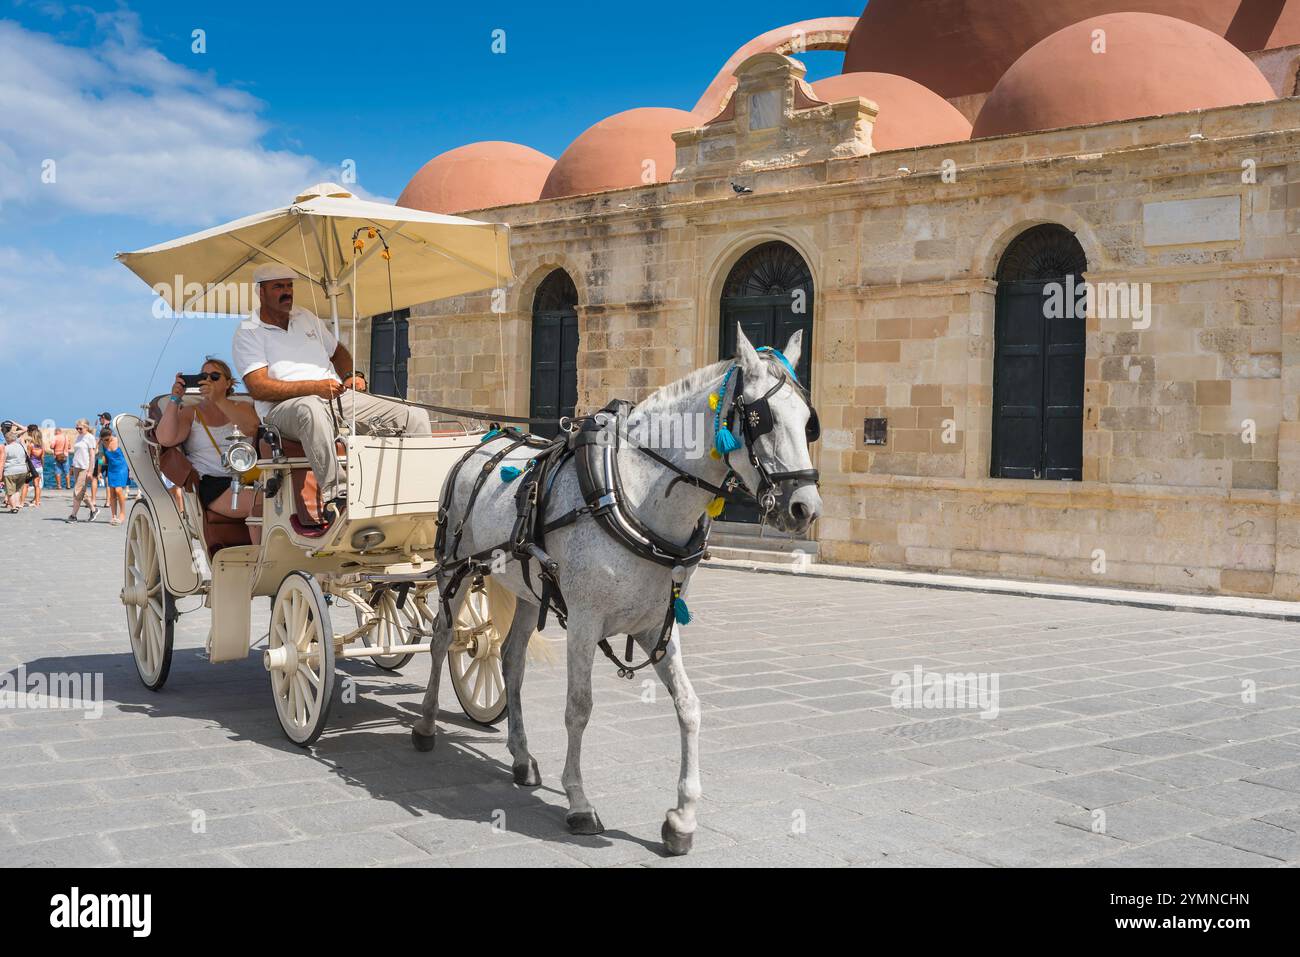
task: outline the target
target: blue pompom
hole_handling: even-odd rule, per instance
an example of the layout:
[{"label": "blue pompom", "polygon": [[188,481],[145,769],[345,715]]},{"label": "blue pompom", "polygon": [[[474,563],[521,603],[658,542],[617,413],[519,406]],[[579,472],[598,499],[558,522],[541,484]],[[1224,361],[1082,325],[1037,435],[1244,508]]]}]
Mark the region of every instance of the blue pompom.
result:
[{"label": "blue pompom", "polygon": [[688,625],[692,620],[692,616],[684,599],[680,597],[676,597],[673,602],[673,606],[674,618],[679,625]]},{"label": "blue pompom", "polygon": [[488,442],[501,434],[501,430],[497,429],[493,429],[486,433],[480,441],[480,444]]},{"label": "blue pompom", "polygon": [[722,427],[718,429],[715,439],[715,446],[719,453],[725,455],[740,448],[740,443],[728,427]]},{"label": "blue pompom", "polygon": [[514,466],[502,466],[500,470],[500,475],[503,481],[508,484],[517,479],[524,471]]}]

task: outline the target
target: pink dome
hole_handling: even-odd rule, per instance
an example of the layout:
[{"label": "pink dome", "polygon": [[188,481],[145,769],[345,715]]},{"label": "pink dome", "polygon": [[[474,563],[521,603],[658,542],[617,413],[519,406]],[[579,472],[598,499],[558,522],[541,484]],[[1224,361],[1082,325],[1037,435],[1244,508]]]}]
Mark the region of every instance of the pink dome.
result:
[{"label": "pink dome", "polygon": [[[1147,13],[1117,13],[1085,20],[1058,31],[1035,45],[1010,67],[989,96],[974,125],[973,137],[986,137],[1167,114],[1276,99],[1272,86],[1247,56],[1216,34],[1179,19]],[[1106,53],[1093,53],[1093,31],[1105,30]]]},{"label": "pink dome", "polygon": [[812,90],[819,100],[833,102],[857,96],[874,101],[880,110],[873,132],[873,145],[880,151],[909,148],[968,140],[971,135],[971,124],[957,109],[937,94],[912,80],[891,73],[846,73],[812,83]]},{"label": "pink dome", "polygon": [[449,214],[536,201],[555,162],[551,157],[524,145],[498,141],[484,141],[456,148],[433,158],[416,173],[397,200],[397,205],[431,212]]},{"label": "pink dome", "polygon": [[607,118],[589,128],[573,141],[556,162],[541,192],[542,200],[605,191],[670,180],[676,164],[676,149],[671,133],[698,125],[699,119],[686,111],[664,108],[637,108]]},{"label": "pink dome", "polygon": [[870,0],[849,41],[842,72],[881,71],[910,77],[946,98],[989,92],[1015,60],[1036,43],[1063,28],[1087,18],[1132,10],[1174,17],[1210,30],[1246,53],[1300,43],[1300,0],[1053,0]]}]

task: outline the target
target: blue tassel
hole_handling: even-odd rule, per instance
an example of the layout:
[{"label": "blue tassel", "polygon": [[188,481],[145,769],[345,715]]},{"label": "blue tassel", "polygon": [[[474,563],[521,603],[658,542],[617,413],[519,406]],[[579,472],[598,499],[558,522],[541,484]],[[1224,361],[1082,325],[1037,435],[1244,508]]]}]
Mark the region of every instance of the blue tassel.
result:
[{"label": "blue tassel", "polygon": [[740,443],[728,427],[725,426],[718,429],[715,439],[715,446],[718,452],[724,456],[740,448]]},{"label": "blue tassel", "polygon": [[692,620],[692,616],[684,599],[680,597],[676,597],[673,602],[673,606],[674,618],[679,625],[688,625]]},{"label": "blue tassel", "polygon": [[497,429],[493,429],[486,434],[480,441],[480,444],[486,443],[501,434],[501,430]]},{"label": "blue tassel", "polygon": [[507,484],[512,482],[518,478],[524,471],[514,466],[502,466],[500,470],[501,479]]}]

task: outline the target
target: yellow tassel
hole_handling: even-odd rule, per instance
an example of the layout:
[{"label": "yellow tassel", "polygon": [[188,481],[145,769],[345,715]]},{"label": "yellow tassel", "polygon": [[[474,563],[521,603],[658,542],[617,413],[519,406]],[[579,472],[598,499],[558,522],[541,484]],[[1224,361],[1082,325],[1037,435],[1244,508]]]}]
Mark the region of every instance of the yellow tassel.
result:
[{"label": "yellow tassel", "polygon": [[711,410],[715,410],[718,408],[719,400],[717,393],[710,393],[708,401]]},{"label": "yellow tassel", "polygon": [[713,459],[717,460],[721,459],[721,453],[715,448],[710,448],[710,454]]},{"label": "yellow tassel", "polygon": [[706,508],[706,514],[711,518],[717,518],[722,512],[725,505],[725,499],[718,497],[712,500]]}]

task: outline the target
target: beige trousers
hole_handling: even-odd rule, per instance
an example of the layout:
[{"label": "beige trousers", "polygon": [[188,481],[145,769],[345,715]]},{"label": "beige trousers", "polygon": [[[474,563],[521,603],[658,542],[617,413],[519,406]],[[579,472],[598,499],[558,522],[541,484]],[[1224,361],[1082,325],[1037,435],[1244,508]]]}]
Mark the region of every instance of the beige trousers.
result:
[{"label": "beige trousers", "polygon": [[[74,502],[73,514],[77,515],[88,492],[87,487],[91,477],[91,469],[80,469],[73,467]],[[89,504],[92,511],[95,507],[92,494]]]},{"label": "beige trousers", "polygon": [[[342,494],[340,472],[334,445],[338,405],[317,396],[296,397],[278,403],[265,415],[265,420],[285,437],[302,444],[319,486],[322,501],[328,502]],[[399,403],[384,397],[348,390],[340,398],[344,419],[349,421],[355,416],[357,434],[368,434],[372,426],[401,429],[408,435],[427,436],[431,434],[430,419],[426,411]]]}]

